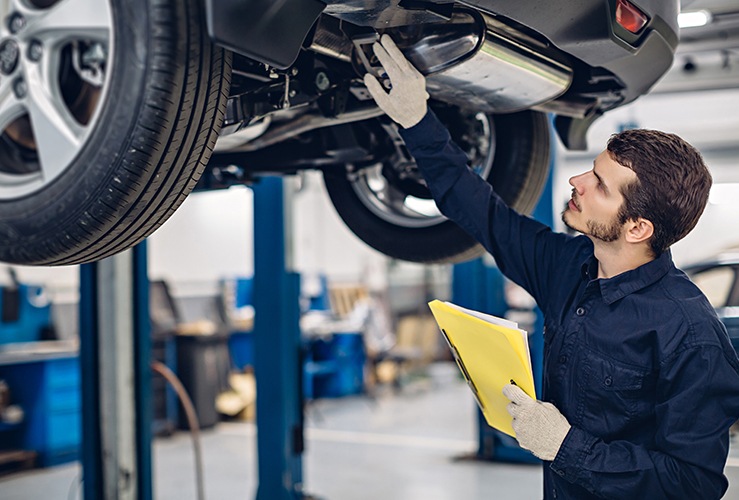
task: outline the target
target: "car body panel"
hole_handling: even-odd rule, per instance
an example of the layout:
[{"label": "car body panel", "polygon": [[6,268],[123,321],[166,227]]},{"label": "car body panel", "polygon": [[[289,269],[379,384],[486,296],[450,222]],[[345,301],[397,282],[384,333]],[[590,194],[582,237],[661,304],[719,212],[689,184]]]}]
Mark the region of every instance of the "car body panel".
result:
[{"label": "car body panel", "polygon": [[684,271],[706,295],[714,308],[718,316],[726,328],[733,347],[739,354],[739,255],[722,255],[714,259],[708,260],[685,267]]},{"label": "car body panel", "polygon": [[293,64],[299,53],[303,41],[323,9],[326,5],[318,0],[283,0],[276,2],[272,0],[205,0],[206,25],[210,37],[218,44],[228,49],[242,54],[279,69],[285,69]]}]

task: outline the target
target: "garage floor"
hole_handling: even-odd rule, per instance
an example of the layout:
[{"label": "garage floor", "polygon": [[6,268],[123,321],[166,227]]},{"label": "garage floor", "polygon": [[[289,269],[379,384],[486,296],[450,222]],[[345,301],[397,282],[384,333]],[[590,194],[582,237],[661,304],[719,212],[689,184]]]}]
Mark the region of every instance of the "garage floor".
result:
[{"label": "garage floor", "polygon": [[[455,500],[501,499],[508,500],[541,498],[541,466],[473,462],[462,457],[476,449],[476,410],[467,388],[460,380],[453,365],[442,364],[431,367],[427,376],[407,385],[398,395],[385,390],[375,398],[357,397],[316,401],[309,406],[306,417],[306,452],[303,459],[305,493],[329,500]],[[255,498],[256,488],[255,425],[247,423],[223,423],[205,433],[203,438],[206,498],[210,500]],[[156,440],[154,452],[155,499],[190,500],[196,498],[193,469],[192,445],[188,434],[180,433],[171,438]],[[0,500],[63,500],[79,498],[80,467],[74,464],[0,478]],[[730,487],[725,498],[739,498],[739,441],[733,443],[727,471]]]}]

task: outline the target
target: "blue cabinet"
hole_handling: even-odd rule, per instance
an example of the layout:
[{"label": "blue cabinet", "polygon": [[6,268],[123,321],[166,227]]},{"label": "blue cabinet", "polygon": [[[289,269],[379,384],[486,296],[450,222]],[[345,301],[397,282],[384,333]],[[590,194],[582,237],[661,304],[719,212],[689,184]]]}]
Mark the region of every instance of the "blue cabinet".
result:
[{"label": "blue cabinet", "polygon": [[328,335],[311,337],[304,340],[304,373],[303,386],[304,396],[308,399],[338,397],[362,393],[364,388],[364,369],[366,356],[363,339],[361,332],[341,332]]},{"label": "blue cabinet", "polygon": [[0,449],[19,449],[32,450],[38,453],[38,464],[42,466],[50,466],[78,459],[81,439],[81,409],[79,360],[76,354],[45,356],[20,356],[16,359],[10,356],[4,356],[0,365],[0,379],[4,379],[10,387],[12,402],[21,406],[25,414],[23,422],[19,425],[0,428]]}]

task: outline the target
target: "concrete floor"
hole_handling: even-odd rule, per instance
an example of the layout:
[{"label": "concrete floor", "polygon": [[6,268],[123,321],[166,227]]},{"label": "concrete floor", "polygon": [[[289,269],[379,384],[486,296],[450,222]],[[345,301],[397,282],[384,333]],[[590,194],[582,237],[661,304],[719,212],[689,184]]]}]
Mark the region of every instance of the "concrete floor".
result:
[{"label": "concrete floor", "polygon": [[[541,498],[541,466],[475,462],[458,458],[476,450],[476,409],[466,386],[457,376],[454,365],[436,365],[430,370],[427,377],[410,383],[398,395],[386,390],[375,398],[357,397],[316,401],[309,406],[306,416],[306,451],[303,457],[304,492],[319,498],[330,500],[456,500],[501,499],[508,500]],[[256,497],[256,463],[255,425],[248,423],[223,423],[203,434],[206,498],[210,500],[249,499]],[[188,434],[180,433],[170,438],[156,440],[154,447],[154,480],[156,500],[189,500],[196,499],[193,466],[192,445]],[[0,500],[65,500],[79,498],[80,467],[76,463],[52,468],[21,473],[0,478]],[[725,499],[739,498],[739,445],[734,444],[726,471],[731,485]]]}]

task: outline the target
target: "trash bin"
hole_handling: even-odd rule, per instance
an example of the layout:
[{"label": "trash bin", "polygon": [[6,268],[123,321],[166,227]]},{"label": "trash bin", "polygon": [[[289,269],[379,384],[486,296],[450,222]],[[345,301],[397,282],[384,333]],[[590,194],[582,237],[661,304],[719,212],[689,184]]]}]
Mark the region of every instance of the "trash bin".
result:
[{"label": "trash bin", "polygon": [[[216,407],[216,399],[219,393],[227,388],[230,363],[228,348],[228,335],[224,333],[215,334],[177,335],[176,340],[177,362],[177,374],[188,393],[192,401],[199,420],[200,428],[206,428],[214,426],[220,420]],[[186,413],[180,402],[178,416],[178,427],[185,430],[189,429]]]}]

